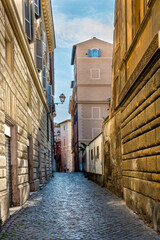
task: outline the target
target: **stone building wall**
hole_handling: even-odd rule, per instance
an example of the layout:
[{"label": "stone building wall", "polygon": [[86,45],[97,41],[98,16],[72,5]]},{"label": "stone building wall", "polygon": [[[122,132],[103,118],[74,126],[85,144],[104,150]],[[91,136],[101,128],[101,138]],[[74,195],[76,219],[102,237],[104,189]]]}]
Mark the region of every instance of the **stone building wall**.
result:
[{"label": "stone building wall", "polygon": [[159,35],[160,25],[158,19],[160,15],[160,2],[155,0],[139,2],[137,1],[132,1],[117,0],[115,3],[115,21],[114,40],[113,63],[113,81],[112,88],[111,105],[109,117],[104,123],[103,127],[104,131],[104,143],[106,146],[104,153],[109,160],[108,169],[105,173],[106,185],[109,185],[117,194],[121,194],[130,208],[141,215],[144,219],[152,224],[155,230],[160,231],[160,181],[159,176],[160,170],[159,166],[160,144],[160,137],[159,133],[160,121],[159,115],[160,111],[159,105],[160,101],[160,49],[160,33]]},{"label": "stone building wall", "polygon": [[[29,192],[37,190],[40,184],[45,183],[52,175],[51,148],[51,123],[52,119],[49,113],[50,112],[46,97],[46,93],[43,89],[42,82],[42,78],[40,78],[31,54],[28,41],[26,37],[23,29],[19,20],[18,19],[19,28],[21,35],[17,37],[17,31],[16,27],[9,17],[5,7],[8,3],[8,1],[0,1],[0,86],[0,195],[1,217],[4,222],[8,216],[9,207],[21,205],[26,201],[29,196]],[[9,168],[10,173],[7,172],[6,147],[5,125],[10,127],[11,133],[10,141],[11,145],[10,170]],[[17,17],[18,18],[18,13],[14,1],[11,4],[12,9],[10,9],[13,15],[13,19]],[[8,173],[10,176],[10,190],[8,190]]]}]

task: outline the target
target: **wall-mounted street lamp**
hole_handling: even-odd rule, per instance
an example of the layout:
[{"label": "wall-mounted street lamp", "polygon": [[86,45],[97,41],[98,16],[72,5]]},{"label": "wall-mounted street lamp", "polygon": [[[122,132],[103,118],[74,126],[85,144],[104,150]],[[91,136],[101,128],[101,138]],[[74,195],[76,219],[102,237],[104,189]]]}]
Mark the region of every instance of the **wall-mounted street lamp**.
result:
[{"label": "wall-mounted street lamp", "polygon": [[60,97],[60,103],[53,103],[57,105],[59,104],[63,104],[65,100],[65,98],[66,98],[64,94],[62,94],[64,93],[60,94],[59,99]]}]

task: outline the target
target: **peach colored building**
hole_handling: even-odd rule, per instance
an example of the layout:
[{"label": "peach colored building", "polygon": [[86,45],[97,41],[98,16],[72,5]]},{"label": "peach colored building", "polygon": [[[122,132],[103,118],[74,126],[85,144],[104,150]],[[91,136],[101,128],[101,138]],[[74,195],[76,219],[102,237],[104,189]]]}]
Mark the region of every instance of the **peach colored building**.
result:
[{"label": "peach colored building", "polygon": [[61,142],[61,170],[63,171],[72,172],[73,170],[73,161],[72,157],[71,140],[71,135],[72,137],[71,130],[72,132],[71,124],[71,120],[69,119],[60,123]]},{"label": "peach colored building", "polygon": [[72,129],[73,133],[72,138],[72,150],[74,153],[74,165],[75,171],[82,170],[81,154],[79,154],[78,147],[82,142],[87,144],[94,138],[102,131],[102,124],[103,120],[108,114],[110,101],[111,91],[111,86],[112,72],[111,68],[112,60],[112,44],[106,42],[101,40],[94,37],[87,41],[74,45],[72,51],[72,56],[71,63],[74,67],[74,81],[71,82],[71,88],[73,88],[72,95],[70,100],[69,111],[71,115],[72,119]]}]

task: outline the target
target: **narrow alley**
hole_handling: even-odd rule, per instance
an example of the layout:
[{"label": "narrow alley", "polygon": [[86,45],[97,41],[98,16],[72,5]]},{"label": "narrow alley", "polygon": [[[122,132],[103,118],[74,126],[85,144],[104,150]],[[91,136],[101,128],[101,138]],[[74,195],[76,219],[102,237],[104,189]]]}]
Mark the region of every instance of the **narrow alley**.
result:
[{"label": "narrow alley", "polygon": [[160,237],[151,229],[142,222],[137,215],[127,208],[124,202],[110,192],[84,177],[82,173],[55,173],[55,177],[31,200],[30,200],[22,207],[21,211],[10,219],[3,228],[0,237],[0,239],[19,240],[56,240],[60,239],[67,240],[72,239],[74,240],[79,239],[83,239],[87,240],[92,239],[98,240],[129,239],[140,240],[144,239],[147,240],[160,239]]}]

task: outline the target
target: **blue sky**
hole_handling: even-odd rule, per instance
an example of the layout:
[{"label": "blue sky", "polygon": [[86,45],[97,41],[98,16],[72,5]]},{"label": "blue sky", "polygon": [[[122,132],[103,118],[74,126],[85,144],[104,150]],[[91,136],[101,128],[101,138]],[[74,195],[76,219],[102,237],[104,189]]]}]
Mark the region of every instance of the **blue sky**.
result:
[{"label": "blue sky", "polygon": [[55,122],[59,123],[71,117],[68,112],[69,106],[69,98],[72,93],[70,86],[71,80],[73,80],[73,68],[70,64],[71,60],[71,56],[72,46],[77,43],[87,40],[91,38],[96,37],[108,42],[113,42],[113,33],[114,11],[114,0],[52,0],[52,6],[54,22],[55,30],[56,43],[55,58],[55,102],[59,102],[59,94],[64,93],[66,97],[65,103],[60,105],[56,105],[56,115]]}]

